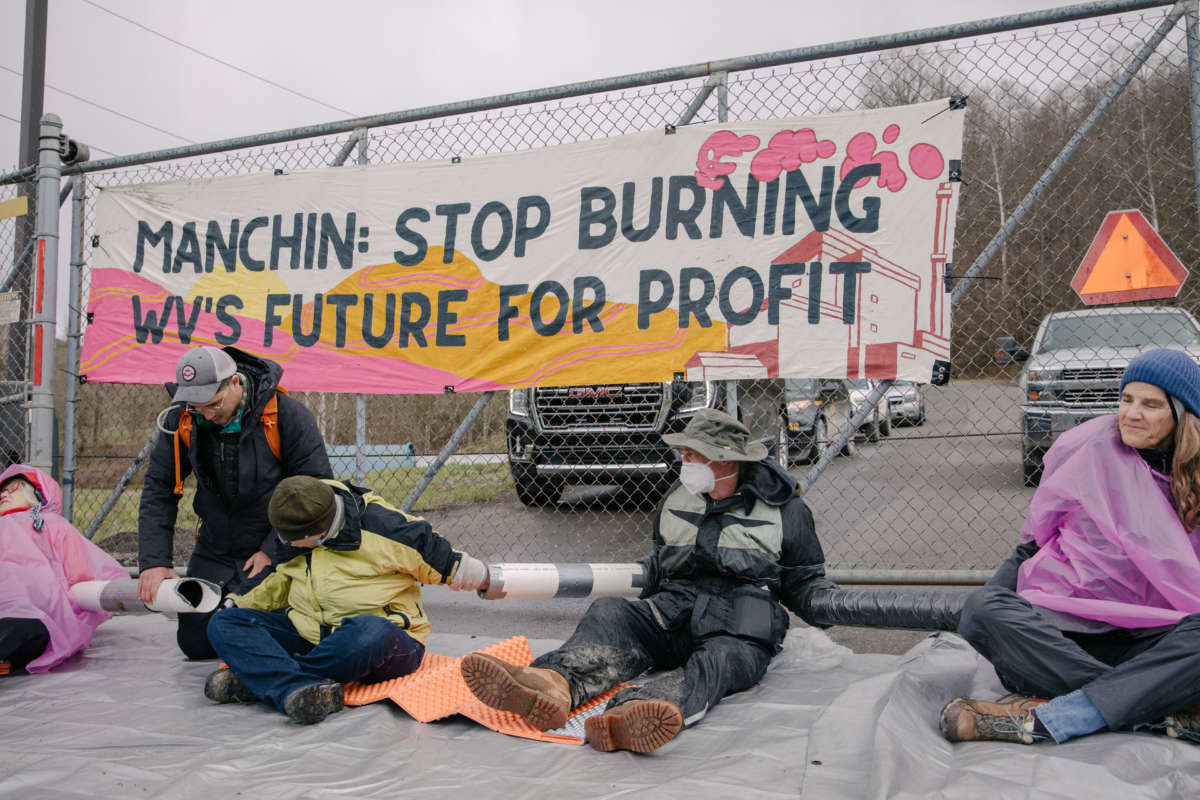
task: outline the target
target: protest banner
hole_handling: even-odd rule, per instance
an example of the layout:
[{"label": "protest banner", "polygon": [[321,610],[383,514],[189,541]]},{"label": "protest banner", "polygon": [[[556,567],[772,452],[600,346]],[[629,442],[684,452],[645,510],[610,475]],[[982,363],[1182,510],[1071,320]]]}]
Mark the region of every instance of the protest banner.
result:
[{"label": "protest banner", "polygon": [[952,250],[964,111],[946,99],[917,105],[810,117],[694,125],[525,151],[422,162],[269,173],[103,188],[96,203],[97,235],[81,369],[90,381],[143,383],[163,381],[184,349],[200,344],[229,345],[282,362],[290,389],[366,393],[420,393],[657,380],[845,376],[929,380],[935,363],[949,360],[950,312],[944,277]]}]

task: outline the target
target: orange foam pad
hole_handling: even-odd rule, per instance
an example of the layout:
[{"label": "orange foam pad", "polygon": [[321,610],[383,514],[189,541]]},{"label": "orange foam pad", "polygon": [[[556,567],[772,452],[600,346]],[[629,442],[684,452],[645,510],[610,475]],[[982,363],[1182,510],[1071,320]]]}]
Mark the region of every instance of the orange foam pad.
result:
[{"label": "orange foam pad", "polygon": [[[455,658],[427,652],[417,670],[405,676],[373,684],[350,683],[345,687],[345,705],[363,705],[389,698],[417,721],[429,722],[455,714],[463,715],[493,730],[515,736],[543,741],[582,745],[584,740],[580,737],[540,731],[530,725],[523,717],[491,708],[477,700],[463,681],[460,671],[461,657]],[[516,636],[478,650],[517,665],[529,665],[534,659],[526,637]],[[588,712],[609,699],[618,689],[613,689],[572,710],[569,719]]]}]

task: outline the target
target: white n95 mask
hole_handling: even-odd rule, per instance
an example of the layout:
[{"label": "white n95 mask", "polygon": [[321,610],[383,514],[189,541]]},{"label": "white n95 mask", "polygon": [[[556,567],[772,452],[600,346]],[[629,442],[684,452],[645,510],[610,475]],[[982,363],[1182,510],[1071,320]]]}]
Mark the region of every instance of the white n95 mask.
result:
[{"label": "white n95 mask", "polygon": [[681,465],[680,476],[681,484],[691,493],[698,496],[713,490],[715,486],[715,476],[711,468],[706,464],[694,462],[685,462]]}]

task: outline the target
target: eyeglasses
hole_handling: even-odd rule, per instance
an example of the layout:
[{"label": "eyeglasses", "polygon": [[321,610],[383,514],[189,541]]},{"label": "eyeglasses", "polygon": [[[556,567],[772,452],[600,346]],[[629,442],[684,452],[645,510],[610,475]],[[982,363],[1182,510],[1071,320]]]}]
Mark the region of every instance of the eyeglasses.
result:
[{"label": "eyeglasses", "polygon": [[206,412],[212,412],[218,410],[223,401],[223,395],[226,389],[221,387],[209,402],[202,404],[197,404],[187,403],[184,407],[190,412],[203,415]]}]

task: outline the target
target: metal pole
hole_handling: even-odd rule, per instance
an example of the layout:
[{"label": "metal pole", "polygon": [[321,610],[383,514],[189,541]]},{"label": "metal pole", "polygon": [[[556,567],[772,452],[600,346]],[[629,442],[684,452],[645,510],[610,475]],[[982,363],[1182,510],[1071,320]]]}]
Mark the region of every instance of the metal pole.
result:
[{"label": "metal pole", "polygon": [[1186,29],[1189,75],[1189,102],[1192,138],[1194,185],[1197,198],[1197,207],[1200,212],[1200,13],[1198,0],[1192,0],[1186,4]]},{"label": "metal pole", "polygon": [[66,389],[65,387],[62,479],[61,483],[63,495],[63,516],[72,519],[76,468],[75,451],[75,432],[77,408],[79,402],[77,377],[79,364],[81,331],[80,318],[81,312],[81,285],[84,262],[83,252],[85,183],[84,175],[72,176],[69,182],[72,192],[72,217],[70,249],[69,298],[67,313]]},{"label": "metal pole", "polygon": [[800,495],[809,490],[827,467],[851,438],[855,435],[858,429],[866,419],[868,414],[873,412],[880,401],[892,384],[889,379],[879,382],[871,391],[860,409],[854,413],[844,428],[837,434],[818,460],[800,482],[799,491]]},{"label": "metal pole", "polygon": [[[9,291],[23,267],[28,261],[33,252],[36,239],[31,237],[25,243],[18,258],[14,262],[14,266],[0,284],[0,293]],[[71,185],[66,185],[59,194],[59,206],[61,207],[70,195],[72,190]]]},{"label": "metal pole", "polygon": [[[47,23],[47,0],[26,0],[18,165],[28,172],[29,177],[18,185],[18,196],[28,196],[36,206],[36,191],[32,173],[38,161],[39,122],[43,113],[46,33]],[[15,282],[22,292],[22,320],[29,319],[30,299],[23,294],[30,281],[29,260],[35,238],[34,232],[27,223],[15,225],[14,252],[21,254],[15,261],[3,291]],[[11,325],[7,334],[8,363],[4,365],[4,377],[26,380],[28,375],[27,354],[29,333],[25,325]]]},{"label": "metal pole", "polygon": [[45,114],[42,119],[39,147],[36,237],[37,241],[30,305],[33,333],[31,394],[29,416],[30,425],[29,464],[53,473],[54,427],[54,406],[53,385],[55,352],[59,206],[57,202],[61,177],[60,139],[63,121],[55,114]]},{"label": "metal pole", "polygon": [[[367,460],[365,450],[367,442],[366,419],[366,412],[367,400],[366,395],[359,393],[355,399],[355,480],[360,485],[366,485]],[[369,129],[363,128],[358,131],[357,141],[358,145],[358,164],[363,165],[369,163],[368,154]]]},{"label": "metal pole", "polygon": [[468,413],[442,449],[435,460],[429,467],[414,489],[401,506],[402,510],[407,511],[412,508],[433,479],[473,426],[495,392],[489,391],[481,394],[476,403]]},{"label": "metal pole", "polygon": [[1119,96],[1183,14],[1184,3],[1177,3],[1118,79],[1075,132],[1067,143],[1010,216],[1001,230],[997,233],[954,287],[951,297],[952,307],[971,285],[971,280],[985,269],[1002,245],[1040,198],[1043,193],[1107,111]]},{"label": "metal pole", "polygon": [[96,518],[92,522],[84,533],[86,538],[92,539],[99,528],[113,508],[134,476],[149,456],[156,440],[160,433],[156,427],[138,455],[127,469],[118,483],[105,502]]}]

